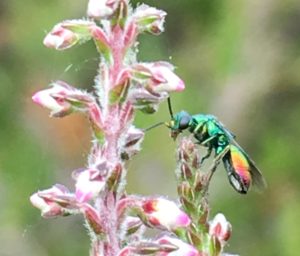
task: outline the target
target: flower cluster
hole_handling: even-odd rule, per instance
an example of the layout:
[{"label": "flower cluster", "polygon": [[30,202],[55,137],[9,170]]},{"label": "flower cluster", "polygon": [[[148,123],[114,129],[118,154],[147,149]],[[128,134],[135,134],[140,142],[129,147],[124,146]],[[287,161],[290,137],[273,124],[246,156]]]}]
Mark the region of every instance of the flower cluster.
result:
[{"label": "flower cluster", "polygon": [[[137,128],[133,124],[135,112],[139,110],[147,114],[155,112],[162,101],[169,97],[169,93],[182,91],[185,87],[184,82],[175,74],[173,65],[167,62],[136,62],[137,40],[140,33],[158,35],[165,30],[163,26],[166,12],[143,4],[132,10],[128,0],[90,0],[88,4],[88,20],[66,20],[54,26],[44,39],[45,46],[58,50],[65,50],[88,41],[92,39],[100,56],[98,75],[95,79],[94,92],[87,92],[76,88],[62,81],[56,81],[50,84],[50,88],[35,93],[32,98],[35,103],[50,110],[50,116],[62,118],[75,112],[79,112],[86,116],[90,122],[93,135],[92,147],[85,167],[73,171],[72,176],[75,181],[74,190],[70,190],[62,185],[55,185],[48,189],[36,192],[30,198],[32,204],[40,210],[43,217],[47,218],[79,214],[83,216],[91,238],[90,256],[126,256],[133,255],[182,256],[219,255],[231,233],[231,227],[223,215],[219,214],[209,223],[207,219],[208,211],[204,190],[206,185],[197,165],[197,152],[191,141],[185,141],[180,144],[178,164],[178,190],[180,202],[176,203],[163,197],[128,195],[125,190],[126,174],[125,162],[140,151],[145,131]],[[143,235],[145,228],[152,228],[162,231],[161,235],[152,239],[144,240]]]}]

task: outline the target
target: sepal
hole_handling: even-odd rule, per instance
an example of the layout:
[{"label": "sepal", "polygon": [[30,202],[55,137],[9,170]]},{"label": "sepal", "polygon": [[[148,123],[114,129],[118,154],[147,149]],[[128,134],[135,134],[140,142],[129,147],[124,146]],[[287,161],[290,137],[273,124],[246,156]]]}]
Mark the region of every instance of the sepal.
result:
[{"label": "sepal", "polygon": [[95,26],[91,28],[91,34],[94,40],[96,46],[99,53],[102,54],[107,63],[112,64],[113,62],[112,50],[111,47],[109,39],[107,35],[103,29],[98,26]]},{"label": "sepal", "polygon": [[122,221],[121,228],[122,231],[126,237],[134,234],[140,230],[141,230],[143,226],[143,222],[137,217],[128,216]]},{"label": "sepal", "polygon": [[132,125],[126,133],[126,136],[124,140],[123,141],[123,145],[121,146],[122,150],[122,151],[121,155],[122,159],[127,160],[129,159],[136,154],[141,150],[141,144],[144,138],[144,132],[140,129],[137,128]]},{"label": "sepal", "polygon": [[101,235],[105,234],[105,231],[103,223],[101,219],[100,218],[99,214],[95,208],[88,204],[84,204],[81,208],[81,210],[83,213],[88,224],[90,229],[97,235]]},{"label": "sepal", "polygon": [[[133,245],[127,246],[120,251],[118,255],[119,256],[124,256],[143,255],[162,255],[160,256],[166,255],[170,255],[166,253],[169,253],[177,249],[177,247],[171,244],[160,244],[154,241],[142,241]],[[164,254],[157,254],[158,252],[162,253]]]}]

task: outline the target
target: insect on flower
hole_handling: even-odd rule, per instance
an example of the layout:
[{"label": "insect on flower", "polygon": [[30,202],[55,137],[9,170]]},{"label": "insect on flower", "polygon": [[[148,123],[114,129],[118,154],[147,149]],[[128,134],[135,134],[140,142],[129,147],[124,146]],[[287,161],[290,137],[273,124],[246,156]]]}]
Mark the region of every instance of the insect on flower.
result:
[{"label": "insect on flower", "polygon": [[[201,159],[201,163],[210,156],[214,149],[215,155],[215,159],[222,159],[230,183],[235,190],[240,193],[245,194],[247,193],[251,184],[255,185],[260,191],[266,187],[266,183],[261,173],[253,161],[249,156],[235,140],[235,135],[230,132],[214,115],[202,114],[191,115],[187,112],[183,111],[173,114],[170,98],[168,98],[168,106],[171,117],[171,121],[163,123],[159,123],[147,129],[148,130],[158,126],[164,124],[171,130],[171,136],[174,140],[182,131],[187,130],[193,134],[198,144],[207,148],[207,154]],[[215,161],[217,165],[219,161]]]}]

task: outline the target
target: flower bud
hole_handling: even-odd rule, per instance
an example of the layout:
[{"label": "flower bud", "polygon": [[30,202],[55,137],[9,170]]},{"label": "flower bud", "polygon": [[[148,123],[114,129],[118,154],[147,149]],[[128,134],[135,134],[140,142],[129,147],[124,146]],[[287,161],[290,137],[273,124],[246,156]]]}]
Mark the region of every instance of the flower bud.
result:
[{"label": "flower bud", "polygon": [[128,48],[132,46],[136,40],[138,33],[138,28],[135,22],[132,21],[128,23],[125,29],[124,38],[124,45]]},{"label": "flower bud", "polygon": [[183,197],[187,199],[188,200],[193,200],[194,196],[194,193],[192,189],[190,184],[186,181],[182,181],[178,186],[177,188],[178,194],[181,197]]},{"label": "flower bud", "polygon": [[122,148],[123,150],[121,154],[123,159],[130,159],[131,157],[139,152],[141,148],[141,144],[143,140],[144,136],[144,132],[142,130],[138,129],[133,126],[131,126],[126,134],[125,140],[124,141],[124,145]]},{"label": "flower bud", "polygon": [[87,106],[93,102],[95,98],[87,93],[74,88],[65,83],[61,81],[58,81],[51,84],[51,88],[43,90],[38,92],[33,95],[32,99],[35,103],[51,110],[50,115],[56,117],[62,117],[67,115],[75,111],[82,111],[87,110]]},{"label": "flower bud", "polygon": [[88,16],[97,19],[104,19],[109,17],[114,13],[117,8],[120,1],[121,0],[89,0],[87,12]]},{"label": "flower bud", "polygon": [[161,93],[150,93],[148,90],[141,86],[136,86],[135,88],[131,88],[128,95],[128,99],[134,107],[134,108],[139,110],[147,114],[151,114],[157,111],[160,103],[165,100],[168,96],[168,93],[165,92]]},{"label": "flower bud", "polygon": [[91,38],[90,32],[90,28],[96,26],[94,22],[87,21],[83,20],[68,20],[58,24],[53,28],[51,32],[46,35],[43,42],[45,46],[49,48],[53,48],[57,50],[64,50],[69,48],[73,46],[78,43],[83,43]]},{"label": "flower bud", "polygon": [[163,26],[165,19],[165,17],[167,13],[163,11],[149,6],[145,4],[141,4],[138,8],[137,7],[133,15],[133,19],[136,24],[137,25],[140,32],[147,32],[156,35],[160,34],[164,30]]},{"label": "flower bud", "polygon": [[91,34],[93,38],[97,48],[98,52],[102,54],[105,59],[108,63],[112,63],[113,61],[113,59],[111,47],[109,39],[107,35],[102,28],[98,27],[99,26],[94,26],[91,30]]},{"label": "flower bud", "polygon": [[120,187],[121,183],[121,179],[123,170],[123,165],[121,163],[117,163],[114,168],[112,168],[109,174],[110,174],[106,182],[107,186],[107,188],[111,191],[117,192]]},{"label": "flower bud", "polygon": [[92,206],[88,204],[84,204],[81,208],[81,209],[84,214],[86,220],[89,225],[89,226],[94,233],[98,235],[100,234],[104,234],[105,233],[104,228],[99,215],[96,209],[92,207]]},{"label": "flower bud", "polygon": [[121,227],[121,229],[124,233],[127,236],[131,235],[135,233],[139,230],[140,230],[143,225],[142,221],[139,219],[141,218],[128,216],[123,221]]},{"label": "flower bud", "polygon": [[[157,252],[159,252],[168,253],[177,249],[177,247],[171,244],[165,243],[167,244],[159,244],[158,242],[146,241],[141,241],[136,243],[135,242],[134,246],[127,246],[120,251],[118,255],[119,256],[123,256],[142,255],[158,255]],[[158,254],[161,255],[170,255],[168,254]]]},{"label": "flower bud", "polygon": [[170,64],[166,62],[157,62],[153,63],[140,63],[132,67],[132,79],[135,80],[143,85],[151,92],[158,93],[165,92],[182,91],[185,87],[184,83],[173,71],[174,67]]},{"label": "flower bud", "polygon": [[94,134],[98,141],[102,144],[104,144],[105,140],[105,135],[103,130],[104,124],[102,114],[100,107],[96,104],[90,104],[88,109],[89,113],[89,117],[91,124],[91,126],[94,132]]},{"label": "flower bud", "polygon": [[101,176],[99,171],[94,169],[88,169],[84,170],[74,171],[73,176],[76,180],[76,191],[75,193],[77,201],[81,203],[84,203],[88,201],[96,196],[102,191],[105,186],[105,180],[103,176]]},{"label": "flower bud", "polygon": [[65,216],[71,214],[72,211],[77,210],[75,199],[73,195],[69,193],[68,189],[62,185],[58,184],[52,187],[52,188],[34,193],[30,198],[31,203],[37,208],[41,210],[42,217],[47,218],[55,217],[60,216]]},{"label": "flower bud", "polygon": [[221,244],[224,243],[230,238],[232,229],[231,225],[226,219],[224,215],[220,213],[219,212],[209,224],[209,234],[212,236],[216,237],[221,243]]},{"label": "flower bud", "polygon": [[149,226],[151,226],[163,229],[171,230],[175,230],[179,228],[186,227],[190,224],[191,221],[188,215],[179,208],[174,202],[161,198],[155,198],[151,199],[147,199],[143,200],[142,205],[143,212],[145,219],[144,219]]},{"label": "flower bud", "polygon": [[203,255],[201,254],[191,245],[184,242],[179,239],[167,236],[168,235],[166,235],[158,239],[158,243],[162,245],[172,245],[176,247],[177,249],[170,252],[159,252],[154,255],[156,256],[199,256]]},{"label": "flower bud", "polygon": [[109,98],[111,104],[114,104],[120,102],[124,102],[126,99],[128,94],[128,90],[130,85],[130,75],[128,70],[127,69],[123,69],[118,75],[118,76],[115,82],[115,85],[111,88]]}]

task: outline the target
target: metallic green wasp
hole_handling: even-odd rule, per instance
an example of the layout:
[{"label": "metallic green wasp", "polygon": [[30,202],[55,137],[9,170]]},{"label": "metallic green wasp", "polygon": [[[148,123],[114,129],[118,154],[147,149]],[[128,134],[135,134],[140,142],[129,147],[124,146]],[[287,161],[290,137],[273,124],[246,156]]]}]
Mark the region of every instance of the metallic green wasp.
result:
[{"label": "metallic green wasp", "polygon": [[212,150],[214,150],[216,159],[218,157],[222,159],[231,185],[238,192],[244,194],[248,192],[251,183],[261,189],[263,189],[266,185],[263,176],[253,161],[243,149],[239,146],[235,140],[235,136],[228,130],[224,126],[215,116],[203,114],[190,115],[188,112],[182,111],[173,115],[171,107],[170,99],[168,99],[169,110],[171,117],[171,121],[164,124],[171,130],[171,137],[175,139],[182,131],[187,130],[193,134],[198,144],[208,148],[207,154],[202,158],[201,162],[202,162],[211,155]]}]

